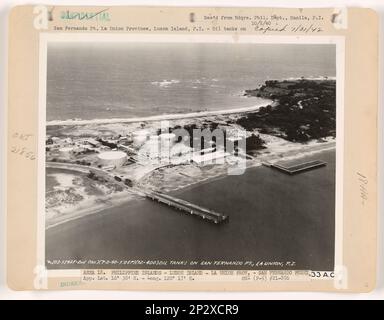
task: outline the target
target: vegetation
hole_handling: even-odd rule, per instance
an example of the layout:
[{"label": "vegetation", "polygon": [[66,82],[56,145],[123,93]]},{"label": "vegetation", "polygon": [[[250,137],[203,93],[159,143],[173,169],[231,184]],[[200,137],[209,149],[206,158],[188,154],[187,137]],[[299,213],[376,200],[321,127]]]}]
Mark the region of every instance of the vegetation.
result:
[{"label": "vegetation", "polygon": [[247,153],[257,150],[265,148],[264,144],[265,144],[264,140],[261,139],[259,135],[252,134],[250,137],[246,138],[246,147]]},{"label": "vegetation", "polygon": [[272,80],[268,81],[258,89],[245,91],[245,96],[254,96],[272,99],[275,101],[274,105],[269,105],[261,108],[256,112],[251,113],[235,121],[247,130],[251,131],[257,128],[262,133],[270,134],[282,137],[290,141],[297,142],[304,142],[314,139],[319,139],[329,136],[335,137],[336,133],[336,84],[335,80],[310,80],[302,79],[300,80],[286,80],[282,81]]}]

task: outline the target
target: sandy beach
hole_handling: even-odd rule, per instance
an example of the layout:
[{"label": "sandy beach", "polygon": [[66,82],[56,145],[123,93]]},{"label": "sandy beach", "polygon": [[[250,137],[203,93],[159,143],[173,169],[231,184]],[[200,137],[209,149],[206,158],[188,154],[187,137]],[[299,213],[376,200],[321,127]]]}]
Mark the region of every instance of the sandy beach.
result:
[{"label": "sandy beach", "polygon": [[[46,200],[49,204],[46,209],[46,229],[79,218],[110,208],[117,206],[127,201],[137,198],[130,190],[126,189],[119,191],[113,191],[108,186],[98,185],[87,180],[84,172],[77,170],[56,169],[50,168],[46,178],[50,180],[47,184],[47,189]],[[68,191],[75,190],[76,198],[68,199]]]},{"label": "sandy beach", "polygon": [[226,115],[240,113],[245,113],[249,112],[256,111],[261,107],[266,106],[273,103],[273,100],[264,99],[263,103],[246,107],[223,110],[204,111],[198,112],[187,113],[179,114],[169,114],[153,116],[146,117],[126,118],[99,119],[87,120],[59,120],[47,121],[46,125],[49,126],[59,125],[63,126],[76,125],[101,124],[131,123],[149,121],[177,120],[179,119],[196,118],[209,116],[222,115]]},{"label": "sandy beach", "polygon": [[112,208],[116,207],[124,203],[129,202],[135,200],[140,200],[141,198],[136,197],[130,192],[123,192],[116,194],[112,197],[104,199],[99,199],[98,203],[91,199],[87,200],[87,202],[77,206],[73,206],[73,210],[69,211],[64,215],[55,217],[48,220],[46,220],[46,230],[64,223],[77,219],[81,218]]},{"label": "sandy beach", "polygon": [[[192,165],[177,166],[162,168],[153,171],[144,175],[139,181],[140,185],[144,188],[149,188],[168,193],[169,192],[190,188],[200,184],[210,182],[228,175],[231,164],[227,163],[219,165],[215,165],[206,169],[205,168],[199,169]],[[314,141],[305,145],[288,143],[282,139],[275,139],[278,140],[270,144],[268,148],[261,152],[256,158],[246,161],[246,169],[260,166],[264,163],[273,163],[283,161],[298,160],[309,156],[313,156],[322,152],[335,150],[336,146],[336,142],[333,138],[326,142],[319,143]],[[245,176],[248,173],[244,172]]]}]

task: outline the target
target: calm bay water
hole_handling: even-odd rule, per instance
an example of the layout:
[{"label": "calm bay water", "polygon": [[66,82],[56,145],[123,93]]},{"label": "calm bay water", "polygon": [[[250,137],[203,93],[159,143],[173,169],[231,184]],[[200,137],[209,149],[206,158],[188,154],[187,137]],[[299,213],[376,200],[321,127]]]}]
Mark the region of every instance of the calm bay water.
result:
[{"label": "calm bay water", "polygon": [[85,119],[131,117],[210,110],[232,109],[238,107],[253,106],[260,101],[256,98],[245,98],[241,96],[242,90],[254,88],[268,79],[278,79],[290,77],[335,76],[335,45],[259,44],[232,44],[118,43],[50,43],[48,49],[47,84],[47,120]]},{"label": "calm bay water", "polygon": [[[335,207],[335,151],[326,151],[302,159],[308,161],[316,159],[326,161],[328,166],[291,176],[266,167],[250,168],[244,175],[230,176],[176,192],[176,196],[229,215],[229,223],[215,225],[148,200],[128,202],[120,206],[65,223],[47,230],[46,235],[46,258],[51,261],[56,259],[133,260],[137,259],[150,260],[185,260],[210,261],[215,260],[238,261],[296,261],[295,269],[332,270],[334,261]],[[104,268],[109,266],[91,265],[87,264],[82,266],[70,264],[66,265],[48,265],[47,268]],[[141,266],[133,265],[128,267],[150,268],[152,266]],[[169,265],[165,268],[175,268]]]}]

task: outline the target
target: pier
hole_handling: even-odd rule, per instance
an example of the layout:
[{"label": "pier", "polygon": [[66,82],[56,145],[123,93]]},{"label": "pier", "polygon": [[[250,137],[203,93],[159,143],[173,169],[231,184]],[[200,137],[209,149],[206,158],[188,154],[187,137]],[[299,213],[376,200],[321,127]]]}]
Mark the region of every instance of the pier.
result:
[{"label": "pier", "polygon": [[315,161],[311,161],[303,163],[287,166],[279,164],[268,164],[268,166],[272,168],[276,169],[284,173],[291,175],[296,174],[310,170],[326,166],[327,163],[323,161],[317,160],[313,160]]},{"label": "pier", "polygon": [[202,207],[181,199],[158,192],[136,187],[129,186],[124,183],[125,177],[121,178],[111,173],[98,168],[74,164],[72,163],[46,162],[46,167],[49,168],[64,169],[73,171],[77,171],[83,174],[88,174],[92,172],[97,175],[108,179],[121,186],[127,189],[134,194],[160,203],[189,214],[197,216],[207,221],[217,224],[228,221],[228,216],[214,211],[210,209]]},{"label": "pier", "polygon": [[146,197],[149,199],[166,205],[189,214],[194,215],[213,223],[217,224],[228,221],[228,216],[219,213],[214,211],[194,204],[187,201],[157,192],[153,191],[150,192],[146,192]]}]

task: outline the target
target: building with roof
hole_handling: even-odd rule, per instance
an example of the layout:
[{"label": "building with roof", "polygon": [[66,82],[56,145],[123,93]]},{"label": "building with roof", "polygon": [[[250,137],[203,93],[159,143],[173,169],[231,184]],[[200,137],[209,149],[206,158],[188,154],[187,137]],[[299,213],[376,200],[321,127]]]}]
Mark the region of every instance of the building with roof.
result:
[{"label": "building with roof", "polygon": [[70,158],[70,157],[73,153],[74,152],[74,148],[72,147],[64,147],[59,149],[59,154],[61,158]]},{"label": "building with roof", "polygon": [[199,166],[202,166],[216,164],[220,164],[224,163],[224,159],[230,154],[221,150],[216,152],[211,152],[203,154],[199,152],[195,152],[192,157],[191,162]]}]

